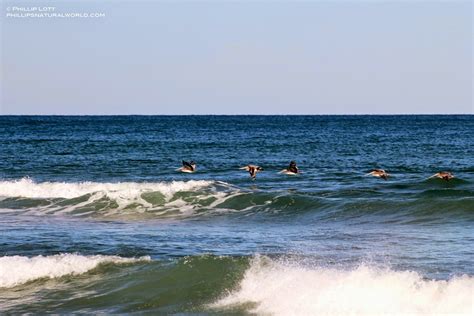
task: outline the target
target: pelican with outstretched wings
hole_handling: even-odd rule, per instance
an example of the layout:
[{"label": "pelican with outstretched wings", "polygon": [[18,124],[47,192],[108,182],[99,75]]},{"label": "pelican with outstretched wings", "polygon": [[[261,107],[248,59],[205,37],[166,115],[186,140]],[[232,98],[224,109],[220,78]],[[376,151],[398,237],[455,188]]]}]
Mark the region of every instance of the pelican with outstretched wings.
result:
[{"label": "pelican with outstretched wings", "polygon": [[385,170],[381,169],[375,169],[371,171],[366,175],[372,175],[372,176],[381,178],[385,180],[387,180],[390,175]]},{"label": "pelican with outstretched wings", "polygon": [[454,175],[452,173],[444,171],[442,171],[435,174],[428,178],[438,178],[442,179],[446,181],[448,181],[454,178]]},{"label": "pelican with outstretched wings", "polygon": [[259,166],[255,165],[247,165],[247,166],[239,168],[239,169],[248,171],[252,179],[255,180],[256,178],[256,174],[261,171],[263,171],[263,168]]}]

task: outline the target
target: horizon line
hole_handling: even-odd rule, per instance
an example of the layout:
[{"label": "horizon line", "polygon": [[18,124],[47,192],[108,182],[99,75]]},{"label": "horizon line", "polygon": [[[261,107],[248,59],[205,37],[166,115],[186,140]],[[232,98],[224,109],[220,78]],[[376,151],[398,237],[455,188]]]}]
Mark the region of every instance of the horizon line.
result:
[{"label": "horizon line", "polygon": [[377,114],[379,113],[372,114],[368,113],[356,114],[351,113],[349,114],[1,114],[0,112],[0,116],[453,116],[470,115],[474,115],[474,113],[397,113]]}]

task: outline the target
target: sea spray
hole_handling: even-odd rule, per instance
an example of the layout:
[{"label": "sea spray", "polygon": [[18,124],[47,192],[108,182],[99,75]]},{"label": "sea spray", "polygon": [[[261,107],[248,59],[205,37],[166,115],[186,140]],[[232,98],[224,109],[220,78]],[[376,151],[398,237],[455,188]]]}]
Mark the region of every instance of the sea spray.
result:
[{"label": "sea spray", "polygon": [[473,305],[474,278],[465,275],[447,280],[427,280],[414,271],[394,271],[388,268],[382,269],[366,265],[361,265],[354,269],[345,270],[322,267],[312,267],[257,255],[252,261],[237,289],[211,306],[220,309],[226,309],[254,302],[252,312],[259,314],[286,315],[378,315],[385,314],[398,315],[402,314],[419,315],[453,314],[460,315],[472,315]]}]

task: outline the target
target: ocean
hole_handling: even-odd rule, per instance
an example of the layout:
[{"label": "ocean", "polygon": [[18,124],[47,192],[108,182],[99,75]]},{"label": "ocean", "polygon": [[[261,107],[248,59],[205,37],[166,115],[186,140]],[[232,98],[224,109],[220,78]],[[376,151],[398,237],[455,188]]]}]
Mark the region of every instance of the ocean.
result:
[{"label": "ocean", "polygon": [[[3,314],[69,314],[96,313],[111,314],[248,315],[474,315],[474,115],[424,116],[406,116],[0,116],[0,309]],[[193,160],[198,164],[196,173],[178,173],[182,160]],[[264,169],[254,181],[241,167],[255,163]],[[277,173],[295,160],[302,174],[291,176]],[[391,176],[386,180],[366,175],[373,168],[384,168]],[[449,181],[429,177],[440,171],[450,171],[456,177]]]}]

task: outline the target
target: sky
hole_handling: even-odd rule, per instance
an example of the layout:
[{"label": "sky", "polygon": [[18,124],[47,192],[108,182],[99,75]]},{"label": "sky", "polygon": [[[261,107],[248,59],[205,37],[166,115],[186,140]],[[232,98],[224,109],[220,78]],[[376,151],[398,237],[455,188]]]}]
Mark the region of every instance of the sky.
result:
[{"label": "sky", "polygon": [[[23,1],[1,0],[1,22],[0,114],[80,115],[151,114],[450,114],[474,114],[473,95],[473,3],[469,1],[205,1],[98,0]],[[57,18],[7,17],[7,13],[26,13],[20,10],[52,7],[54,13],[101,13],[101,18]]]}]

